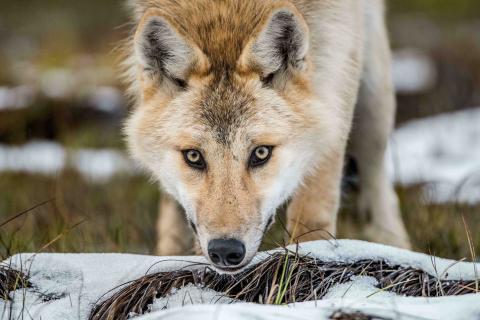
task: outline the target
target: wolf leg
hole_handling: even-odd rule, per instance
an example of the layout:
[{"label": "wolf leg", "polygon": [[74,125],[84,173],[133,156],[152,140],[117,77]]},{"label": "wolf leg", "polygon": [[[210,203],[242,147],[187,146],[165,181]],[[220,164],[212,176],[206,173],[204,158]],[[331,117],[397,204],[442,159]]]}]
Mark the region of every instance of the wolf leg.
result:
[{"label": "wolf leg", "polygon": [[188,253],[192,250],[193,241],[192,232],[189,228],[182,209],[179,206],[176,201],[169,196],[161,194],[162,195],[159,207],[159,214],[156,227],[157,233],[156,255],[184,255]]},{"label": "wolf leg", "polygon": [[365,216],[369,215],[371,219],[370,223],[367,227],[366,234],[369,239],[383,243],[405,248],[410,248],[409,239],[400,213],[397,196],[392,185],[387,176],[385,168],[385,152],[389,136],[394,125],[395,109],[395,96],[391,76],[391,63],[390,50],[385,28],[382,26],[370,33],[370,46],[367,51],[361,86],[354,118],[351,136],[351,150],[357,162],[359,174],[360,190],[358,205],[359,213]]},{"label": "wolf leg", "polygon": [[289,242],[300,242],[323,239],[330,239],[335,236],[336,228],[337,213],[339,205],[341,176],[343,163],[343,153],[339,153],[334,156],[327,158],[322,164],[318,166],[314,174],[308,177],[294,196],[289,206],[287,213],[287,227],[289,234]]}]

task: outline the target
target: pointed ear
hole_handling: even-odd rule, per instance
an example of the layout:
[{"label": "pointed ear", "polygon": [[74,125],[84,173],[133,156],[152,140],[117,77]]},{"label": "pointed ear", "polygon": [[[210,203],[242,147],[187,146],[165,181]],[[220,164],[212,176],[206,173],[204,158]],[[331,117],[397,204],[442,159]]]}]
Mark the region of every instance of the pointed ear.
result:
[{"label": "pointed ear", "polygon": [[152,9],[146,12],[140,22],[134,38],[135,56],[137,61],[144,71],[151,75],[155,79],[172,83],[180,87],[186,86],[188,80],[188,76],[194,66],[199,63],[201,52],[193,43],[189,43],[166,18],[158,14],[157,10]]},{"label": "pointed ear", "polygon": [[256,38],[248,49],[249,51],[249,63],[253,63],[259,68],[263,78],[272,77],[277,73],[283,73],[291,68],[296,69],[301,69],[304,67],[309,45],[309,32],[307,24],[299,12],[294,8],[278,8],[272,12]]}]

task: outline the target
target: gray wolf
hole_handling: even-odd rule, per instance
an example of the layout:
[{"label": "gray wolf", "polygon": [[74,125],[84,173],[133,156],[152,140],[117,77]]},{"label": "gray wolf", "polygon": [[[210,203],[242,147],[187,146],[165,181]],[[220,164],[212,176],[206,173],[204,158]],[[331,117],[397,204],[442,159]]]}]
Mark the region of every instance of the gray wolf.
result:
[{"label": "gray wolf", "polygon": [[191,243],[190,234],[194,233],[199,248],[217,269],[226,272],[237,272],[249,263],[257,251],[265,232],[273,223],[277,207],[289,200],[287,229],[299,241],[315,240],[335,234],[344,160],[347,150],[358,162],[360,189],[358,211],[372,216],[368,231],[373,240],[402,247],[409,247],[409,240],[399,212],[397,197],[384,169],[384,152],[394,121],[395,101],[391,75],[391,57],[384,16],[384,3],[380,0],[138,0],[130,3],[134,14],[135,34],[125,42],[128,57],[125,61],[127,79],[135,105],[125,127],[130,152],[158,181],[163,191],[158,222],[158,255],[182,254]]}]

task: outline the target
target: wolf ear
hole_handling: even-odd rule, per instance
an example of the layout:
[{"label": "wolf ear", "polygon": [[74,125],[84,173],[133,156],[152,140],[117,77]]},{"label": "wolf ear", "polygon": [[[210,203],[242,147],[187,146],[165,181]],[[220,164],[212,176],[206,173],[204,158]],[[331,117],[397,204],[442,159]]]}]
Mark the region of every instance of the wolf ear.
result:
[{"label": "wolf ear", "polygon": [[270,77],[279,72],[286,71],[290,68],[299,69],[303,68],[309,45],[309,35],[308,28],[302,16],[296,10],[287,8],[281,8],[274,11],[269,18],[267,22],[253,43],[250,50],[251,57],[260,69],[263,77]]},{"label": "wolf ear", "polygon": [[136,59],[144,70],[155,77],[161,80],[167,80],[178,86],[182,87],[186,86],[188,74],[195,62],[196,54],[195,49],[192,45],[188,44],[186,39],[164,18],[158,15],[152,14],[147,11],[140,23],[134,38],[135,52]]}]

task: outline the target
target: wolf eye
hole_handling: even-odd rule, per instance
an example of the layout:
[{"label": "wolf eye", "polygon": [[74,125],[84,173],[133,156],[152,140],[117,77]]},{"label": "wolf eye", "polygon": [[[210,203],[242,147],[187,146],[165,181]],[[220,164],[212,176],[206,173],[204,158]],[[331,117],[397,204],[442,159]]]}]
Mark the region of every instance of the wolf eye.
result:
[{"label": "wolf eye", "polygon": [[272,152],[273,147],[271,146],[260,146],[256,148],[255,148],[252,153],[249,160],[249,166],[252,167],[256,167],[264,164],[270,159]]},{"label": "wolf eye", "polygon": [[206,168],[206,165],[202,155],[201,154],[198,150],[190,149],[188,150],[182,151],[184,158],[184,159],[188,165],[196,169],[203,170]]}]

